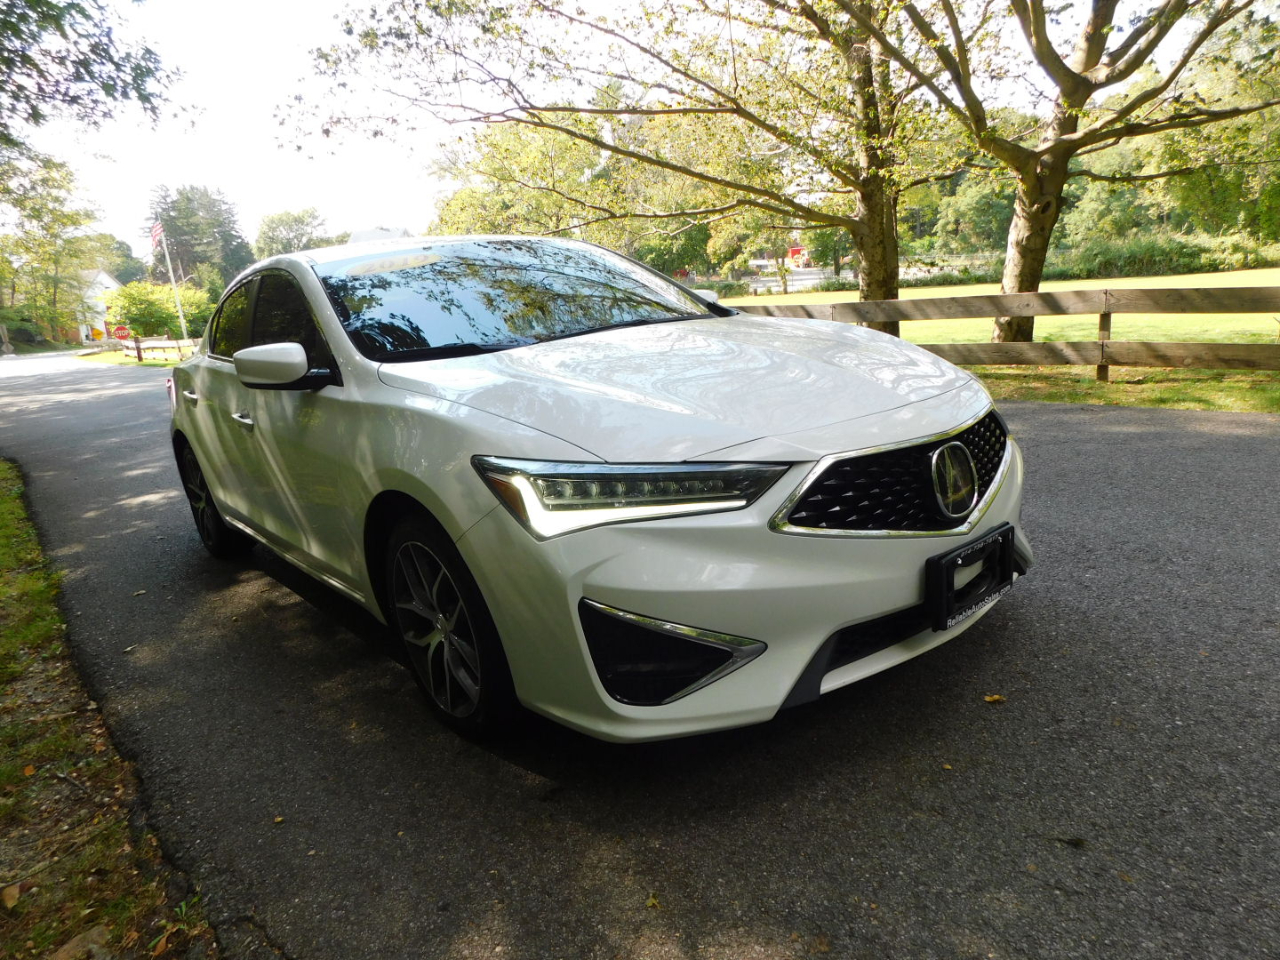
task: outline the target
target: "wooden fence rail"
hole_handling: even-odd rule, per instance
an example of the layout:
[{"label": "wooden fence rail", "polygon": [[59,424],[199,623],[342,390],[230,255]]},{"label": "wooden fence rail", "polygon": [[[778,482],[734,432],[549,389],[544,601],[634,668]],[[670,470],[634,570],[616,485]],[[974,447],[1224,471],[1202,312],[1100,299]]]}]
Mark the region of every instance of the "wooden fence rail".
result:
[{"label": "wooden fence rail", "polygon": [[167,337],[142,337],[134,336],[125,349],[131,349],[139,362],[149,358],[167,359],[174,358],[180,360],[193,355],[200,344],[200,339],[174,340]]},{"label": "wooden fence rail", "polygon": [[755,314],[778,316],[804,316],[860,324],[905,321],[995,318],[999,316],[1065,316],[1094,314],[1100,317],[1097,341],[1065,342],[920,344],[926,349],[956,363],[971,364],[1095,365],[1100,382],[1109,379],[1109,365],[1262,370],[1280,370],[1280,344],[1112,341],[1111,337],[1112,315],[1130,313],[1193,314],[1280,313],[1280,287],[1227,287],[1223,288],[1091,290],[818,304],[736,304],[737,308]]}]

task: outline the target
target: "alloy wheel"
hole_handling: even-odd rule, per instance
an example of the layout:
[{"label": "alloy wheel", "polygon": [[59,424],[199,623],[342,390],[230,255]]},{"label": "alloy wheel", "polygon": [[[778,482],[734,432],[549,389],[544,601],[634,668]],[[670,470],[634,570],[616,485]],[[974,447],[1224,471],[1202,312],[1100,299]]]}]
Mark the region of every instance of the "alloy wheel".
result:
[{"label": "alloy wheel", "polygon": [[217,527],[222,522],[213,505],[206,480],[192,449],[188,448],[183,453],[184,487],[199,534],[206,544],[213,542],[217,534]]},{"label": "alloy wheel", "polygon": [[481,692],[481,670],[478,646],[466,605],[448,569],[428,547],[416,541],[403,543],[395,555],[392,571],[392,587],[396,618],[414,668],[423,681],[436,705],[447,714],[460,718],[470,716],[479,707]]}]

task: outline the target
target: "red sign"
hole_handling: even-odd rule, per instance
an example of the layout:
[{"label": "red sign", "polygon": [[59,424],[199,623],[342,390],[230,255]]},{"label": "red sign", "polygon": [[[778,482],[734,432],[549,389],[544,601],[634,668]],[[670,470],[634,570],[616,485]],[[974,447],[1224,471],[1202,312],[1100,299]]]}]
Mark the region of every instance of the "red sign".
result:
[{"label": "red sign", "polygon": [[114,327],[112,333],[113,337],[119,340],[127,340],[130,336],[130,329],[126,326],[121,325]]}]

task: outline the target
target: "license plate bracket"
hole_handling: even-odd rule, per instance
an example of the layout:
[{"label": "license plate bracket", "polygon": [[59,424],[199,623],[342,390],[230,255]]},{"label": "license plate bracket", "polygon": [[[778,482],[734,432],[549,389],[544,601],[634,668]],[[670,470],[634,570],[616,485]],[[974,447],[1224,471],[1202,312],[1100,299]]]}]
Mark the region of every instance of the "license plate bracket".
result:
[{"label": "license plate bracket", "polygon": [[[930,616],[932,629],[937,632],[953,629],[999,599],[1012,586],[1014,570],[1014,526],[1005,523],[979,538],[948,552],[930,558],[925,562],[926,604]],[[957,586],[957,574],[976,565],[980,565],[979,572]]]}]

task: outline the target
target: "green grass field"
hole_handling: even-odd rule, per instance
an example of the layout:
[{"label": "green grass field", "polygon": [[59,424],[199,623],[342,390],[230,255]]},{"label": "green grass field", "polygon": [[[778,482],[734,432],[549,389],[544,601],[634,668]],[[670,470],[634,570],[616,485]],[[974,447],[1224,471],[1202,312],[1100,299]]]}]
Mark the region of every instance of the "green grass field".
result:
[{"label": "green grass field", "polygon": [[[1280,371],[1234,371],[1112,367],[1110,383],[1096,383],[1093,367],[1063,366],[991,366],[975,368],[997,400],[1003,399],[1146,406],[1187,409],[1280,413]],[[1268,313],[1246,314],[1118,314],[1113,317],[1111,338],[1116,340],[1251,343],[1280,343],[1280,315]],[[1209,274],[1049,282],[1042,285],[1042,291],[1101,289],[1280,287],[1280,267]],[[903,322],[901,328],[903,337],[917,343],[985,342],[991,337],[991,319]],[[1095,316],[1036,319],[1036,341],[1096,340],[1098,320]],[[851,292],[804,292],[795,294],[725,299],[726,305],[844,302],[857,297]],[[999,293],[998,284],[978,284],[966,286],[902,288],[902,299],[921,299]]]}]

